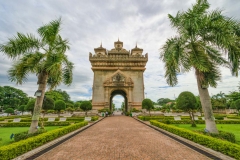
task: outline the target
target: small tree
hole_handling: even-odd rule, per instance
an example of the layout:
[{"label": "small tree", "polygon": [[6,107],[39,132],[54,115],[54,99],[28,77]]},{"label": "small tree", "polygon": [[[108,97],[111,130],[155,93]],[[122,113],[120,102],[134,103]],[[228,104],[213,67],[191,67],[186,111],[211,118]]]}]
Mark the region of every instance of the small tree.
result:
[{"label": "small tree", "polygon": [[31,113],[32,116],[34,108],[35,104],[35,101],[37,100],[33,99],[30,99],[26,106],[25,105],[25,110],[28,111],[32,112]]},{"label": "small tree", "polygon": [[92,105],[90,101],[83,101],[80,106],[80,107],[84,112],[85,110],[85,114],[87,117],[87,112],[92,109]]},{"label": "small tree", "polygon": [[18,108],[18,110],[22,112],[22,116],[24,111],[25,111],[26,105],[20,105]]},{"label": "small tree", "polygon": [[192,123],[192,127],[196,127],[196,125],[194,119],[194,110],[197,109],[197,103],[196,98],[193,93],[186,91],[184,92],[183,92],[178,96],[177,103],[177,108],[184,110],[184,111],[189,113]]},{"label": "small tree", "polygon": [[152,101],[149,99],[144,99],[142,102],[142,109],[147,109],[145,110],[149,111],[149,115],[151,116],[150,112],[152,108],[153,110],[154,107]]},{"label": "small tree", "polygon": [[66,103],[65,102],[61,100],[57,100],[56,102],[55,100],[55,110],[58,111],[58,117],[60,117],[60,114],[61,110],[65,110],[66,106]]},{"label": "small tree", "polygon": [[45,96],[43,103],[42,108],[44,111],[43,112],[45,116],[45,113],[49,110],[53,110],[55,106],[54,101],[53,99],[47,96]]},{"label": "small tree", "polygon": [[7,108],[5,111],[5,114],[6,112],[8,117],[9,113],[14,113],[14,112],[13,108]]},{"label": "small tree", "polygon": [[81,104],[81,102],[75,102],[74,104],[74,108],[77,109],[79,109]]}]

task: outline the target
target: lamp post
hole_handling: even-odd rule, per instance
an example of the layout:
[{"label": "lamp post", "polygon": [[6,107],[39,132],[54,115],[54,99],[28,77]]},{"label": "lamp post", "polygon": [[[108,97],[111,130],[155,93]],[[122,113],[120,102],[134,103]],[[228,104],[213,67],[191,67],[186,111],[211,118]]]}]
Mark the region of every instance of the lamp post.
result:
[{"label": "lamp post", "polygon": [[37,90],[34,95],[34,96],[39,97],[42,95],[42,90]]}]

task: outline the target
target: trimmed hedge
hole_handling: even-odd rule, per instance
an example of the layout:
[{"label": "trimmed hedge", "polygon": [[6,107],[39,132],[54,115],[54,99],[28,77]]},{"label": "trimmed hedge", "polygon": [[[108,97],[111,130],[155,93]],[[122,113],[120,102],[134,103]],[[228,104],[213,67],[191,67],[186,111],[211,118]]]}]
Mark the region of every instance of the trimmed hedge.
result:
[{"label": "trimmed hedge", "polygon": [[174,126],[170,126],[163,123],[159,122],[155,120],[151,120],[150,123],[155,126],[159,128],[161,128],[172,133],[190,140],[194,142],[202,145],[212,149],[219,152],[237,159],[240,159],[240,155],[239,153],[240,149],[240,145],[234,144],[230,142],[207,136],[197,133],[191,131],[186,129],[179,128]]},{"label": "trimmed hedge", "polygon": [[92,118],[91,116],[91,121],[95,121],[98,120],[99,117],[97,116],[93,116]]},{"label": "trimmed hedge", "polygon": [[57,129],[55,130],[49,131],[45,133],[32,137],[28,138],[28,139],[13,143],[12,144],[0,147],[0,155],[1,159],[8,160],[12,159],[27,152],[44,144],[55,139],[64,135],[80,128],[88,124],[87,122],[83,122],[75,124],[66,127]]},{"label": "trimmed hedge", "polygon": [[[31,123],[32,122],[17,122],[1,123],[0,121],[0,126],[3,127],[29,127]],[[44,122],[44,126],[66,126],[71,124],[72,123],[67,121],[63,122],[56,121],[54,122]],[[41,123],[39,120],[39,127]]]},{"label": "trimmed hedge", "polygon": [[240,119],[240,116],[227,116],[227,118],[232,119]]}]

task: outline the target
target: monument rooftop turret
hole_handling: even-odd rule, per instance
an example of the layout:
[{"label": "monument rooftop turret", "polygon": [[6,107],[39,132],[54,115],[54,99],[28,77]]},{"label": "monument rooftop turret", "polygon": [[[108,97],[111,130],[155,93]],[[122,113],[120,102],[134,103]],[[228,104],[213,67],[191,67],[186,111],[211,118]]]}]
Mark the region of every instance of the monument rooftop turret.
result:
[{"label": "monument rooftop turret", "polygon": [[148,54],[142,55],[143,51],[143,49],[137,47],[137,45],[130,51],[132,52],[126,50],[123,46],[123,42],[119,41],[119,38],[118,41],[114,42],[114,48],[108,51],[104,48],[102,47],[102,43],[99,48],[94,48],[95,54],[89,53],[89,59],[91,63],[92,67],[92,70],[106,70],[120,68],[124,70],[128,69],[141,70],[145,70],[145,66],[148,60]]}]

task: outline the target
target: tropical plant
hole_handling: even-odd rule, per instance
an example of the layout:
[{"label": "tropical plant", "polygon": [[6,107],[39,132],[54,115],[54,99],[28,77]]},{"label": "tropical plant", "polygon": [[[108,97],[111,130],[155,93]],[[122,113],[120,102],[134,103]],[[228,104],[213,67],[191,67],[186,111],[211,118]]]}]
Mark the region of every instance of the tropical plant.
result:
[{"label": "tropical plant", "polygon": [[[219,66],[225,66],[230,67],[233,75],[237,76],[239,68],[240,50],[239,40],[240,32],[240,23],[233,19],[222,15],[222,11],[218,10],[208,11],[210,6],[207,0],[197,0],[196,4],[186,11],[178,12],[176,16],[168,15],[172,26],[177,30],[178,36],[168,39],[164,46],[161,49],[160,57],[165,64],[165,77],[169,86],[175,86],[178,82],[177,76],[179,72],[188,72],[194,70],[196,76],[199,94],[204,113],[206,128],[210,133],[218,133],[213,115],[210,97],[208,90],[208,86],[215,87],[217,86],[217,81],[219,81],[221,77]],[[225,52],[228,56],[228,60],[224,59],[221,54]]]},{"label": "tropical plant", "polygon": [[153,108],[154,110],[154,106],[151,100],[149,99],[144,99],[142,102],[142,109],[147,109],[145,110],[149,111],[149,115],[151,116],[150,112]]},{"label": "tropical plant", "polygon": [[47,84],[50,88],[50,90],[58,86],[62,82],[67,85],[70,85],[72,82],[72,75],[73,63],[69,61],[65,53],[69,49],[68,40],[62,38],[59,33],[61,23],[61,19],[60,19],[49,22],[51,23],[44,25],[37,30],[40,38],[36,38],[34,35],[30,34],[25,35],[21,33],[17,33],[17,35],[9,40],[6,44],[0,45],[0,50],[4,53],[10,58],[16,60],[13,65],[8,72],[11,81],[15,81],[17,84],[21,84],[27,80],[27,76],[31,73],[37,74],[38,78],[37,85],[38,83],[38,90],[42,92],[41,96],[38,96],[35,105],[34,112],[32,117],[32,121],[29,132],[30,133],[36,132],[40,115],[41,109],[46,88]]},{"label": "tropical plant", "polygon": [[185,111],[186,112],[188,112],[191,120],[192,122],[192,127],[196,127],[195,121],[194,118],[194,113],[197,108],[197,102],[196,98],[193,93],[186,91],[185,92],[181,92],[179,96],[178,95],[177,104],[176,102],[177,108],[178,108]]},{"label": "tropical plant", "polygon": [[87,115],[87,112],[92,109],[92,103],[89,101],[83,101],[80,106],[80,107],[84,112],[85,110],[85,115]]},{"label": "tropical plant", "polygon": [[66,103],[65,102],[61,100],[57,100],[56,102],[55,100],[55,108],[54,108],[57,112],[58,110],[58,117],[60,117],[61,110],[65,110],[66,108]]}]

